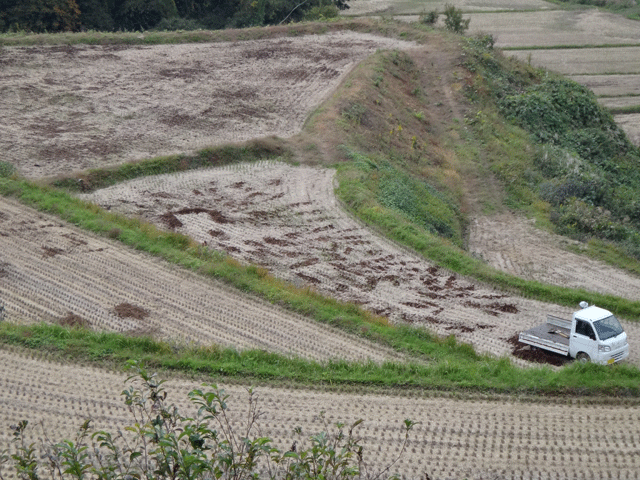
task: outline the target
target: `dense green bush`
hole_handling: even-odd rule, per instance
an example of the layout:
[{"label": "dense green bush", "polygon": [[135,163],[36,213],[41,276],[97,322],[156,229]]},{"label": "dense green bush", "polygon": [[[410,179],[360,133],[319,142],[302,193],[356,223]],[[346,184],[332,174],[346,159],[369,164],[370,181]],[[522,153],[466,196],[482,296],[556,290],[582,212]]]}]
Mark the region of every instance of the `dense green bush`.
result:
[{"label": "dense green bush", "polygon": [[5,177],[10,177],[16,173],[16,169],[14,165],[8,162],[2,161],[0,161],[0,178]]},{"label": "dense green bush", "polygon": [[423,24],[430,25],[435,25],[437,22],[439,18],[440,14],[437,9],[429,12],[422,13],[419,18],[419,22]]},{"label": "dense green bush", "polygon": [[594,94],[587,88],[573,81],[562,78],[549,78],[538,84],[528,87],[525,91],[501,98],[498,104],[504,114],[518,123],[534,135],[539,142],[563,145],[589,154],[586,158],[592,158],[602,154],[608,155],[625,153],[629,147],[628,142],[608,112],[598,104]]},{"label": "dense green bush", "polygon": [[159,31],[175,31],[180,30],[191,31],[205,28],[204,26],[196,20],[192,19],[187,19],[180,17],[175,17],[171,18],[164,18],[157,23],[152,30]]},{"label": "dense green bush", "polygon": [[398,212],[407,219],[434,234],[447,238],[457,245],[462,245],[462,238],[463,224],[462,215],[457,205],[446,195],[427,183],[415,177],[386,161],[378,162],[362,153],[345,148],[345,153],[354,163],[354,168],[360,172],[361,177],[359,182],[370,192],[375,192],[376,201],[379,205]]},{"label": "dense green bush", "polygon": [[13,31],[46,32],[73,31],[84,29],[103,31],[122,30],[128,31],[152,29],[168,30],[198,28],[219,29],[229,27],[242,27],[275,24],[285,21],[299,21],[310,15],[309,19],[329,18],[337,15],[339,10],[346,9],[350,0],[309,0],[302,2],[295,0],[0,0],[0,32]]},{"label": "dense green bush", "polygon": [[456,221],[459,217],[458,209],[445,196],[429,185],[387,164],[381,167],[377,191],[379,202],[386,207],[399,211],[412,221],[433,233],[449,239],[455,240],[460,237],[460,228]]},{"label": "dense green bush", "polygon": [[120,28],[127,31],[142,31],[155,27],[162,19],[170,19],[177,16],[177,9],[174,0],[125,0],[115,13],[114,18],[116,24]]},{"label": "dense green bush", "polygon": [[0,31],[21,31],[25,30],[39,33],[57,31],[76,31],[80,26],[80,10],[76,0],[0,0]]},{"label": "dense green bush", "polygon": [[[129,386],[121,393],[132,417],[132,424],[117,432],[99,431],[90,434],[90,420],[85,421],[74,440],[47,441],[39,452],[34,444],[27,444],[24,433],[29,422],[22,420],[13,427],[13,448],[0,452],[0,466],[11,461],[19,478],[33,480],[44,478],[42,471],[48,469],[52,480],[187,480],[231,479],[238,480],[256,478],[293,480],[298,479],[319,479],[382,478],[389,467],[371,475],[363,458],[363,449],[354,430],[363,420],[356,421],[345,432],[345,425],[339,422],[331,432],[328,428],[306,440],[300,438],[301,429],[291,425],[291,436],[300,440],[293,440],[291,448],[285,452],[274,447],[270,438],[255,435],[260,415],[256,395],[248,389],[248,408],[243,425],[235,426],[228,414],[229,395],[215,385],[207,385],[208,389],[194,389],[188,395],[196,411],[190,416],[184,416],[175,405],[169,404],[163,382],[150,374],[137,362],[129,362],[136,373],[128,378]],[[405,438],[398,459],[405,449],[413,422],[404,420]],[[52,432],[45,432],[47,440]]]},{"label": "dense green bush", "polygon": [[326,5],[322,5],[316,6],[310,9],[304,16],[304,21],[318,21],[336,18],[339,16],[340,12],[339,8],[333,4]]}]

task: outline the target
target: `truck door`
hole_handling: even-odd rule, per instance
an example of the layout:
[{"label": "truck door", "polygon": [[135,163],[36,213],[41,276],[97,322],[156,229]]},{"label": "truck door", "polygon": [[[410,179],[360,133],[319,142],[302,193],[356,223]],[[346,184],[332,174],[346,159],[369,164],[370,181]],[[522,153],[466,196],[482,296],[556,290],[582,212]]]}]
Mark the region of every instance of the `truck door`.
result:
[{"label": "truck door", "polygon": [[595,333],[591,324],[583,320],[576,319],[575,331],[572,334],[570,350],[571,356],[575,357],[580,352],[584,352],[589,356],[589,360],[596,360],[598,353],[597,341]]}]

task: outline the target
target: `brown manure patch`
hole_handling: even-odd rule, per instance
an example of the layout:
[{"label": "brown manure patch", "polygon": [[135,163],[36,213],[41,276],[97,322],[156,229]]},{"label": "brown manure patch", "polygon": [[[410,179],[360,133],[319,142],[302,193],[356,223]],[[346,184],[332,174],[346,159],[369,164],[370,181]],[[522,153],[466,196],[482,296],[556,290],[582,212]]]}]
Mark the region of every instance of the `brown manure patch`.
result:
[{"label": "brown manure patch", "polygon": [[543,364],[549,364],[555,366],[564,366],[572,360],[568,357],[530,346],[519,342],[519,332],[517,332],[506,340],[509,343],[514,346],[512,353],[513,356],[529,362]]},{"label": "brown manure patch", "polygon": [[183,226],[183,224],[174,214],[170,212],[166,212],[166,213],[160,216],[161,221],[169,228],[173,230],[174,229],[179,228]]},{"label": "brown manure patch", "polygon": [[53,257],[64,252],[64,251],[58,248],[52,247],[44,246],[42,247],[43,253],[43,257],[47,258],[48,257]]},{"label": "brown manure patch", "polygon": [[57,319],[57,323],[62,326],[67,327],[77,327],[88,328],[90,324],[87,320],[80,316],[72,312],[68,312],[68,314],[64,317]]},{"label": "brown manure patch", "polygon": [[140,307],[127,303],[122,303],[115,306],[114,311],[118,317],[123,318],[133,318],[139,320],[141,320],[145,318],[149,315],[148,311]]}]

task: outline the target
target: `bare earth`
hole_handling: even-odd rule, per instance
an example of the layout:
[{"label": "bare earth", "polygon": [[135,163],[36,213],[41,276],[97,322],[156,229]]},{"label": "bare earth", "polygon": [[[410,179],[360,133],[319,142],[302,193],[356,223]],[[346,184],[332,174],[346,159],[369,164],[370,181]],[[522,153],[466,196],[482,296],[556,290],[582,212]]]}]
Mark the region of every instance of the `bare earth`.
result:
[{"label": "bare earth", "polygon": [[413,44],[376,36],[346,31],[324,35],[229,43],[140,46],[55,46],[4,48],[0,51],[0,147],[4,160],[14,164],[23,176],[34,178],[198,149],[215,144],[235,142],[271,135],[287,137],[299,132],[310,111],[321,103],[357,63],[378,49],[410,48]]},{"label": "bare earth", "polygon": [[566,248],[569,244],[580,245],[575,241],[537,229],[532,222],[509,213],[505,213],[497,216],[475,218],[471,224],[469,246],[470,253],[481,258],[494,267],[520,277],[572,288],[580,288],[606,294],[615,295],[634,300],[640,297],[640,279],[601,262],[569,252]]},{"label": "bare earth", "polygon": [[[271,437],[278,448],[287,449],[294,440],[300,442],[325,428],[317,416],[322,410],[330,423],[342,421],[348,424],[360,418],[365,420],[356,431],[362,438],[365,459],[378,471],[395,458],[401,445],[403,420],[408,419],[419,422],[411,433],[408,449],[391,471],[412,479],[425,478],[444,480],[568,479],[601,480],[605,478],[635,479],[640,468],[640,410],[637,400],[619,401],[615,404],[600,403],[595,399],[566,398],[537,401],[492,398],[462,399],[423,395],[416,396],[347,394],[262,387],[258,386],[256,390],[264,414],[259,422],[260,434]],[[52,362],[42,357],[26,357],[20,351],[0,349],[0,360],[3,373],[0,377],[0,445],[7,445],[11,433],[6,426],[28,417],[33,428],[31,437],[37,444],[44,428],[49,432],[55,431],[62,438],[71,438],[86,418],[92,418],[94,429],[108,429],[113,432],[131,419],[119,395],[123,388],[126,375],[92,368]],[[197,380],[169,380],[166,384],[170,402],[174,402],[185,415],[196,412],[187,402],[187,392],[201,385]],[[239,425],[243,418],[247,393],[244,386],[223,385],[229,395],[230,414],[234,424]],[[295,435],[292,430],[298,425],[303,435]]]}]

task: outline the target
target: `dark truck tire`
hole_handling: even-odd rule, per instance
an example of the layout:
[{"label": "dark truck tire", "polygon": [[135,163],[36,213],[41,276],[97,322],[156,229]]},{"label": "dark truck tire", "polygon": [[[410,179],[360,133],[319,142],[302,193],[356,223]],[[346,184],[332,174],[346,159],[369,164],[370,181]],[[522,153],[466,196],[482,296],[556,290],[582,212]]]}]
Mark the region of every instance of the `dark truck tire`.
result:
[{"label": "dark truck tire", "polygon": [[577,354],[576,359],[578,362],[583,363],[589,363],[591,360],[588,354],[584,353],[585,352],[581,352]]}]

